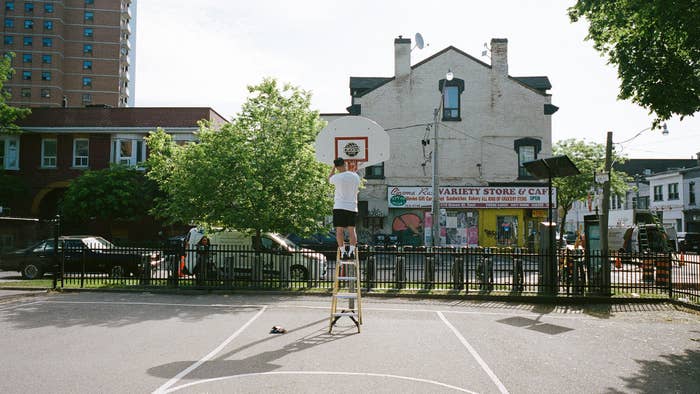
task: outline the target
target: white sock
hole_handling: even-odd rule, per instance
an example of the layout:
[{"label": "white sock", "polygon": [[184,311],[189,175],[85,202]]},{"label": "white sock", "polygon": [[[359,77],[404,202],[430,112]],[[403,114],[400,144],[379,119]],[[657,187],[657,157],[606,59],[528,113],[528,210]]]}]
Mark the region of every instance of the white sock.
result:
[{"label": "white sock", "polygon": [[349,253],[354,253],[355,247],[354,245],[351,245],[349,246],[350,250],[349,248]]}]

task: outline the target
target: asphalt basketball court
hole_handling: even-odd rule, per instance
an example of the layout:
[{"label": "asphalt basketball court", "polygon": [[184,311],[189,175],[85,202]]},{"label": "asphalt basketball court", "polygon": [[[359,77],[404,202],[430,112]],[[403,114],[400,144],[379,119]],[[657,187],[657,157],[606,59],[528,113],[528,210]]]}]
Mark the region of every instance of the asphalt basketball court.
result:
[{"label": "asphalt basketball court", "polygon": [[[360,335],[351,321],[344,317],[328,335],[330,296],[232,295],[177,295],[138,293],[75,293],[45,295],[0,301],[0,346],[1,352],[0,393],[52,392],[305,393],[319,392],[442,393],[695,392],[700,384],[700,316],[665,304],[638,304],[586,307],[551,306],[448,300],[391,299],[367,297],[363,299],[364,323]],[[284,326],[286,334],[269,334],[274,325]]]}]

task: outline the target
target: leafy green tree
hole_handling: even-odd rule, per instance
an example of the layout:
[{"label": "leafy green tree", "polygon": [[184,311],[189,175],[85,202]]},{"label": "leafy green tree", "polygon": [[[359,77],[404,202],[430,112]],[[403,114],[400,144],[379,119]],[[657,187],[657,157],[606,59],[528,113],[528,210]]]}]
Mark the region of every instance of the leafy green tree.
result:
[{"label": "leafy green tree", "polygon": [[156,211],[170,221],[222,226],[226,228],[259,233],[265,231],[310,233],[319,229],[319,222],[332,211],[331,188],[327,181],[328,167],[315,160],[313,142],[324,125],[317,112],[310,109],[310,94],[290,85],[279,86],[275,79],[265,79],[260,85],[248,87],[250,95],[235,119],[217,129],[210,124],[201,123],[198,143],[178,147],[174,145],[170,137],[161,130],[151,134],[147,140],[150,152],[148,176],[156,181],[167,197],[158,201]]},{"label": "leafy green tree", "polygon": [[[553,186],[557,188],[557,204],[563,212],[560,225],[560,233],[564,235],[564,227],[568,211],[573,207],[574,202],[583,201],[587,198],[591,190],[596,187],[594,173],[602,173],[605,169],[605,145],[596,143],[588,143],[580,140],[569,139],[556,142],[553,150],[555,155],[567,155],[580,171],[580,175],[552,179]],[[611,171],[611,195],[623,195],[629,188],[627,182],[631,179],[629,175],[623,172]],[[612,162],[623,163],[626,159],[613,151]]]},{"label": "leafy green tree", "polygon": [[675,114],[683,117],[692,115],[700,109],[700,16],[700,2],[696,0],[580,0],[568,10],[572,23],[584,18],[590,22],[587,38],[593,41],[595,49],[607,56],[609,63],[618,67],[618,76],[621,82],[619,98],[629,99],[656,114],[655,126]]},{"label": "leafy green tree", "polygon": [[64,220],[73,221],[82,221],[92,218],[102,221],[112,222],[117,220],[124,221],[138,221],[148,214],[159,191],[157,184],[144,175],[144,171],[131,167],[117,165],[110,168],[93,171],[89,170],[79,177],[73,180],[63,196],[62,213]]},{"label": "leafy green tree", "polygon": [[5,102],[10,98],[10,94],[2,88],[10,76],[15,72],[11,65],[12,58],[14,57],[14,53],[11,52],[0,58],[0,91],[2,91],[0,94],[0,134],[16,134],[21,130],[16,124],[17,121],[27,116],[31,111],[26,108],[18,108],[10,106]]}]

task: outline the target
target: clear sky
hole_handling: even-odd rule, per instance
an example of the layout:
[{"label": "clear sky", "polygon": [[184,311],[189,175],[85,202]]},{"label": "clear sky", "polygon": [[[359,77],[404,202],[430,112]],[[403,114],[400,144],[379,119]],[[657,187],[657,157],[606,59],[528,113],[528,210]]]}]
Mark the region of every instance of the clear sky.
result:
[{"label": "clear sky", "polygon": [[[548,76],[552,84],[552,103],[561,108],[553,117],[553,140],[575,138],[605,144],[606,131],[613,131],[614,142],[627,140],[651,125],[652,117],[643,109],[630,102],[617,100],[619,85],[615,69],[584,40],[588,29],[586,21],[570,24],[566,10],[575,0],[438,0],[434,1],[326,0],[197,0],[138,0],[135,89],[137,106],[209,106],[228,119],[234,117],[247,97],[246,86],[260,83],[264,77],[273,77],[311,92],[313,107],[323,113],[342,112],[350,105],[349,76],[370,76],[391,77],[393,73],[393,40],[400,35],[411,38],[420,31],[428,47],[412,51],[412,65],[451,45],[490,64],[489,58],[481,56],[484,43],[493,38],[508,38],[509,73],[513,76]],[[665,137],[658,131],[646,131],[633,141],[615,147],[629,158],[693,158],[700,149],[700,115],[682,120],[675,118],[667,122],[670,133]]]}]

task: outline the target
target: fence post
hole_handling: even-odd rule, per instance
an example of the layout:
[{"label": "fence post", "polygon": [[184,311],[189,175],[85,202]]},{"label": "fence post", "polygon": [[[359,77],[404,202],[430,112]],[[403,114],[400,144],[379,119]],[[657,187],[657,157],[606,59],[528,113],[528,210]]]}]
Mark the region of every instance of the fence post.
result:
[{"label": "fence post", "polygon": [[461,252],[461,248],[453,250],[453,263],[452,267],[453,285],[453,289],[458,290],[463,290],[464,286],[464,258]]},{"label": "fence post", "polygon": [[524,289],[523,283],[524,279],[523,267],[522,262],[522,249],[517,248],[513,257],[513,264],[514,268],[513,277],[513,285],[514,283],[513,290],[515,291],[522,292]]},{"label": "fence post", "polygon": [[58,245],[59,241],[60,229],[60,215],[56,215],[54,221],[54,251],[52,260],[53,270],[53,275],[52,288],[55,290],[57,286],[59,271],[58,251],[59,251]]},{"label": "fence post", "polygon": [[395,278],[397,289],[400,289],[404,287],[405,277],[405,258],[403,254],[404,253],[400,253],[397,247],[392,245],[385,248],[388,250],[393,250],[393,253],[395,253]]}]

